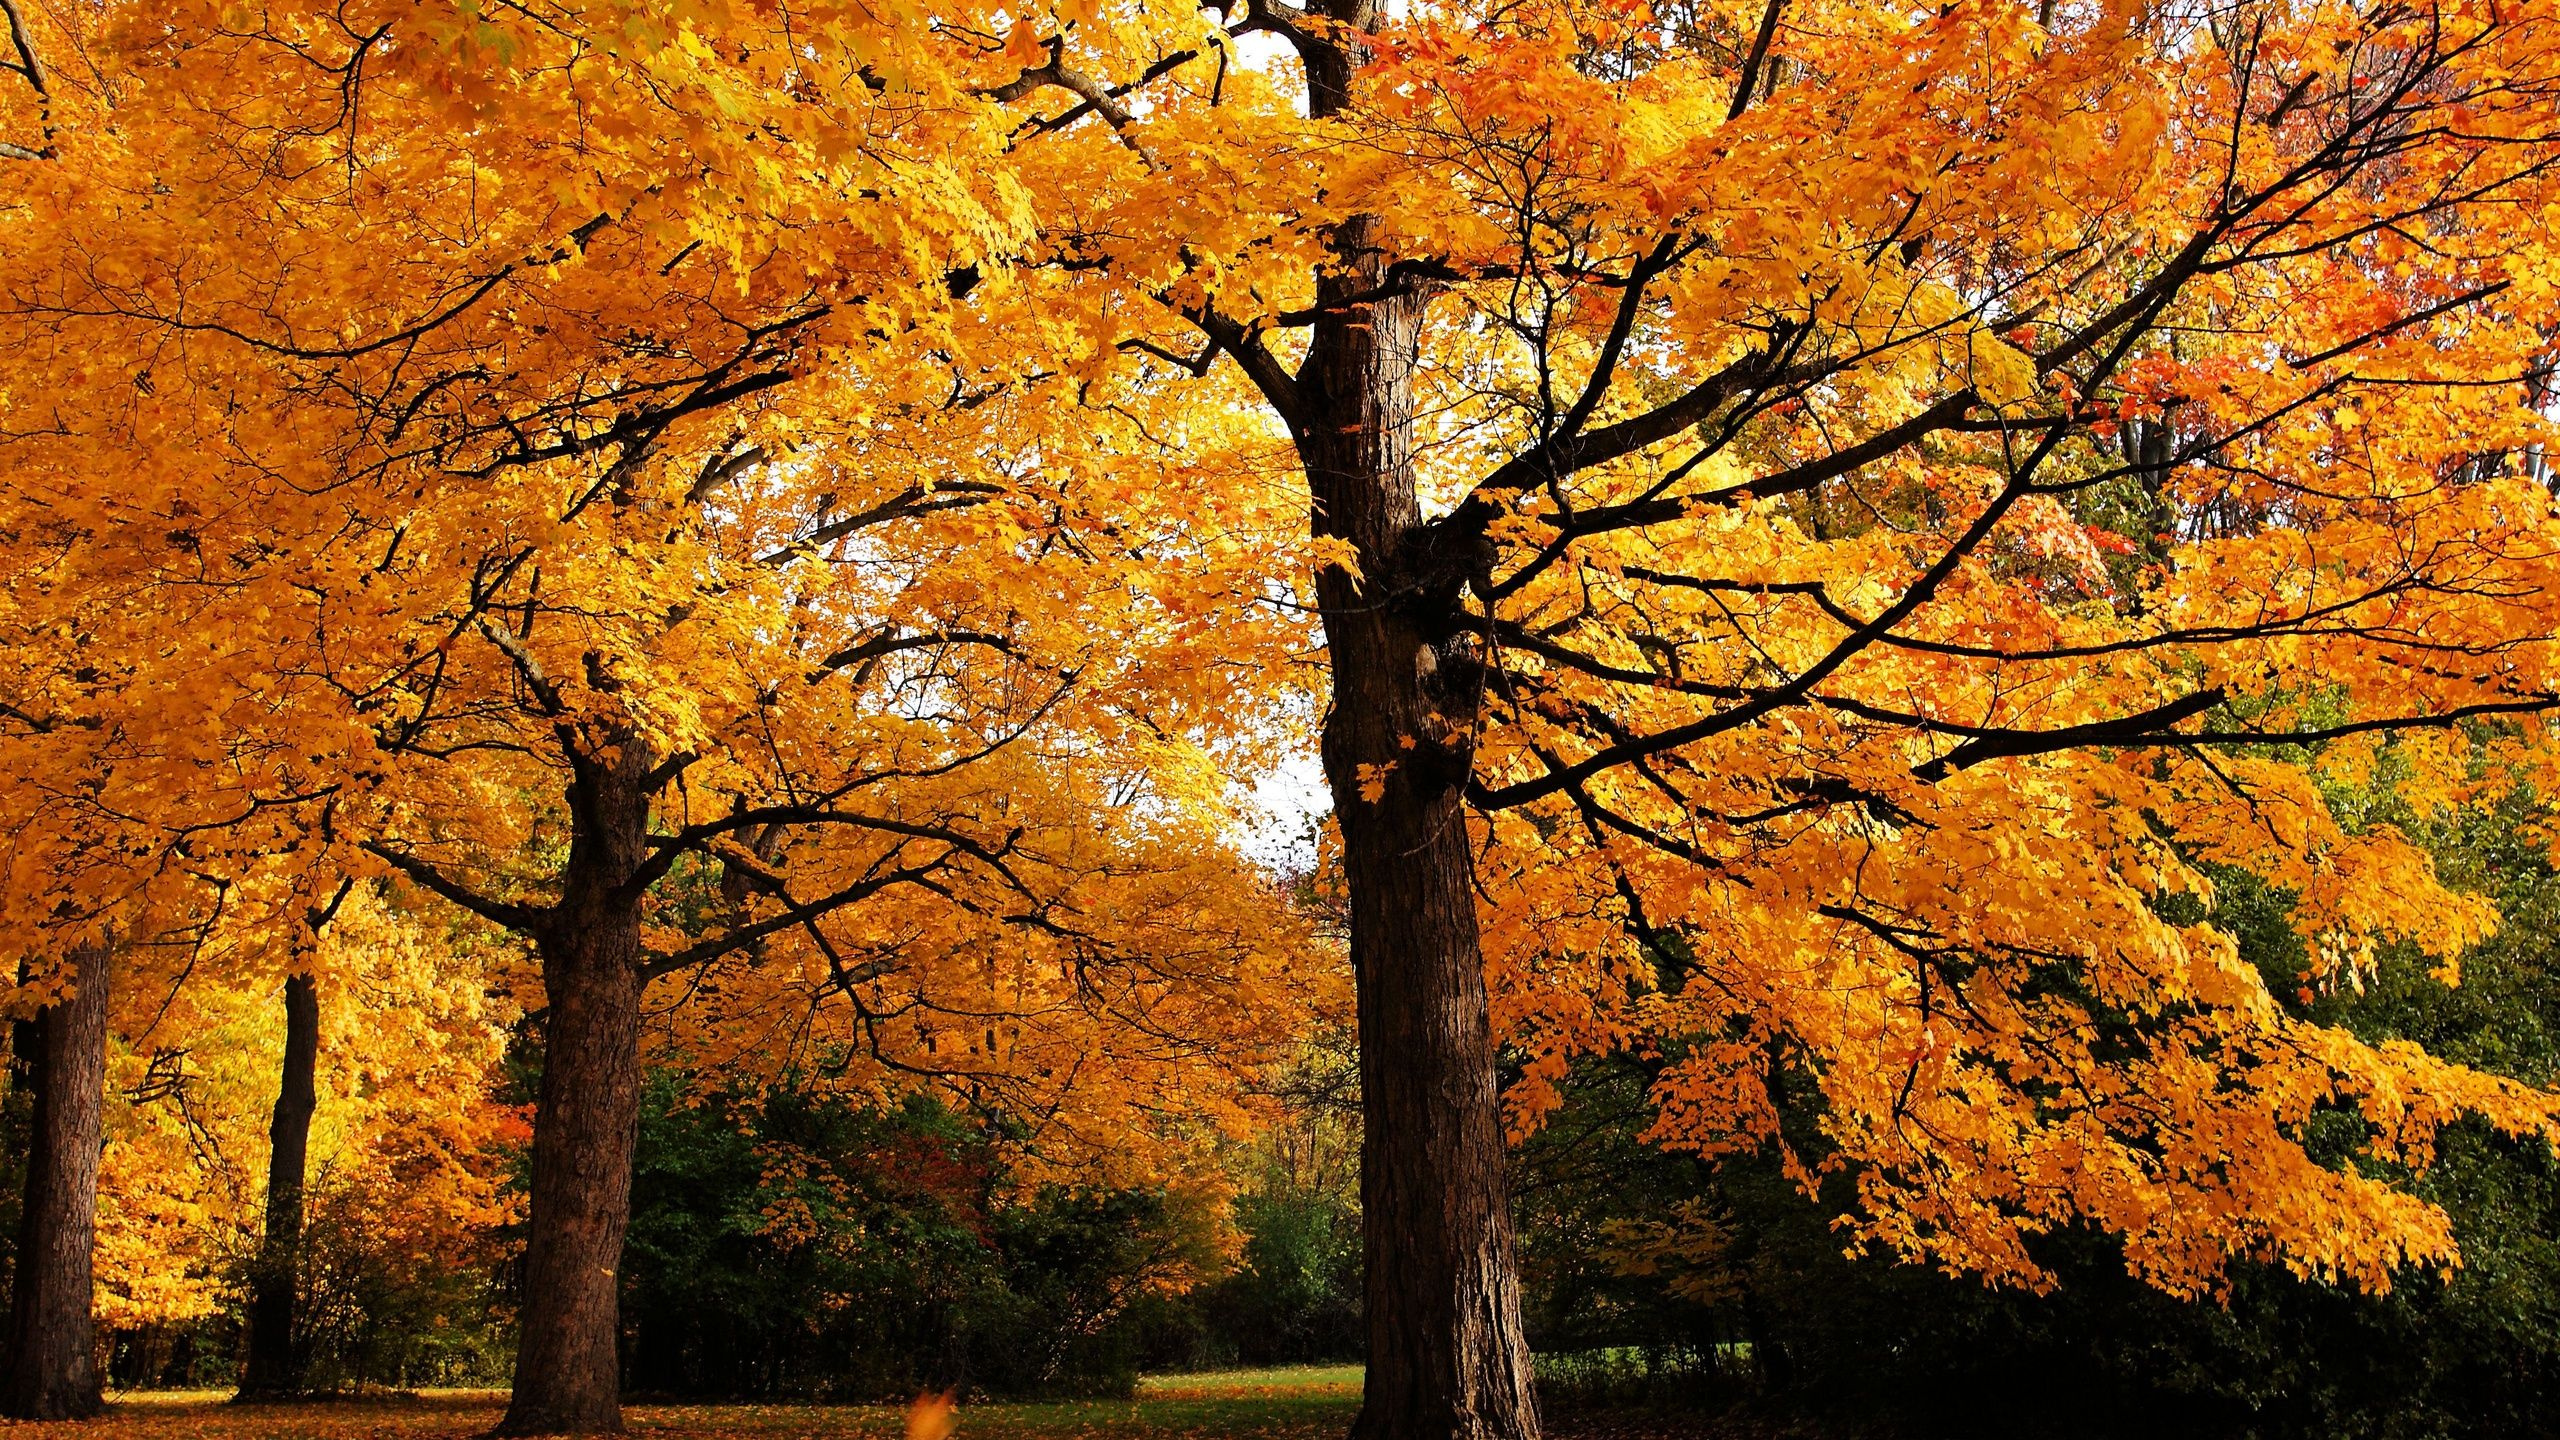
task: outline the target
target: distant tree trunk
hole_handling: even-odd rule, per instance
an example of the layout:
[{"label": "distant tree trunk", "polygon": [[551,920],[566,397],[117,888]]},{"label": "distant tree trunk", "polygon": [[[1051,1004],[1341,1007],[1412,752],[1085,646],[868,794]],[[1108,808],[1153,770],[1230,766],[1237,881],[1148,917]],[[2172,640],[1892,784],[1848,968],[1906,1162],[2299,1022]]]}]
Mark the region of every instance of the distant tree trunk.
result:
[{"label": "distant tree trunk", "polygon": [[304,1358],[297,1319],[309,1132],[316,1109],[316,1069],[320,1018],[316,986],[310,975],[296,974],[287,979],[284,991],[286,1034],[279,1091],[270,1126],[271,1147],[263,1244],[253,1281],[247,1363],[239,1395],[243,1400],[295,1394],[305,1387]]},{"label": "distant tree trunk", "polygon": [[1792,1359],[1770,1323],[1766,1305],[1756,1287],[1745,1285],[1742,1294],[1742,1317],[1754,1364],[1766,1393],[1783,1393],[1793,1387],[1795,1375]]},{"label": "distant tree trunk", "polygon": [[98,942],[72,952],[76,989],[68,1000],[38,1013],[33,1023],[31,1135],[11,1297],[9,1371],[0,1411],[18,1419],[57,1420],[93,1417],[104,1407],[94,1352],[92,1259],[109,1007],[109,948]]},{"label": "distant tree trunk", "polygon": [[[1495,1068],[1463,796],[1485,667],[1460,617],[1460,589],[1476,567],[1469,557],[1432,554],[1412,472],[1413,372],[1426,299],[1388,286],[1376,219],[1358,216],[1333,236],[1338,268],[1320,280],[1318,321],[1297,387],[1306,411],[1297,441],[1316,502],[1317,530],[1355,545],[1363,580],[1330,566],[1317,577],[1335,686],[1322,751],[1341,829],[1350,902],[1364,1114],[1363,1169],[1368,1357],[1358,1440],[1527,1440],[1538,1433],[1530,1357],[1521,1320]],[[1320,112],[1349,80],[1311,67],[1310,86]],[[1373,21],[1364,6],[1343,19]]]},{"label": "distant tree trunk", "polygon": [[[4,1107],[0,1107],[0,1160],[5,1160],[5,1196],[0,1198],[0,1207],[5,1207],[5,1232],[14,1242],[22,1214],[28,1160],[32,1151],[34,1086],[42,1032],[32,1015],[11,1020],[7,1065],[8,1089]],[[13,1244],[8,1256],[0,1256],[0,1286],[12,1285],[16,1252]],[[23,957],[18,965],[17,982],[23,986],[30,977],[31,965]],[[5,1381],[9,1361],[6,1352],[0,1352],[0,1381]],[[0,1343],[6,1342],[6,1332],[0,1332]]]},{"label": "distant tree trunk", "polygon": [[646,859],[652,753],[643,741],[628,737],[611,757],[583,762],[569,799],[575,813],[562,897],[535,935],[549,1007],[533,1143],[530,1220],[513,1396],[500,1435],[619,1432],[618,1275],[627,1223],[639,1110],[638,1030],[643,985],[640,894],[629,883]]}]

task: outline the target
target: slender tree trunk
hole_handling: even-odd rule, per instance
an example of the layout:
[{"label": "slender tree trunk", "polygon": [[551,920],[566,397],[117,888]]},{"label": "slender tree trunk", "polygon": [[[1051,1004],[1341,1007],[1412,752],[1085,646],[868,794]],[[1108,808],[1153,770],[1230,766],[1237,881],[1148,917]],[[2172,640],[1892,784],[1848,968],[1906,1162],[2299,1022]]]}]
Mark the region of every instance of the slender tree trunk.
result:
[{"label": "slender tree trunk", "polygon": [[[1319,322],[1297,387],[1306,410],[1297,440],[1317,505],[1317,530],[1355,545],[1364,580],[1330,567],[1317,577],[1335,686],[1322,749],[1344,841],[1364,1104],[1363,1175],[1368,1361],[1358,1440],[1528,1440],[1538,1429],[1508,1218],[1505,1157],[1463,799],[1485,670],[1469,635],[1459,630],[1459,592],[1476,561],[1431,553],[1412,474],[1413,371],[1425,301],[1418,293],[1368,300],[1386,280],[1375,219],[1360,217],[1336,233],[1338,271],[1321,281]],[[1319,111],[1348,80],[1310,70]]]},{"label": "slender tree trunk", "polygon": [[316,1071],[320,1017],[315,981],[306,974],[289,976],[285,986],[286,1038],[279,1091],[270,1126],[271,1147],[263,1246],[253,1281],[247,1364],[239,1398],[249,1399],[294,1394],[304,1386],[304,1362],[297,1318],[309,1132],[316,1109]]},{"label": "slender tree trunk", "polygon": [[513,1395],[498,1434],[617,1433],[623,1428],[619,1400],[619,1271],[627,1223],[639,1107],[638,1030],[643,985],[640,896],[628,883],[645,860],[651,754],[645,742],[627,738],[615,755],[582,763],[571,793],[573,836],[560,903],[535,935],[549,1007],[532,1156],[530,1225]]},{"label": "slender tree trunk", "polygon": [[14,1418],[39,1420],[79,1419],[95,1415],[104,1407],[94,1352],[92,1250],[100,1153],[109,997],[109,949],[101,942],[72,952],[77,988],[69,1000],[40,1012],[34,1023],[32,1130],[12,1292],[8,1386],[0,1410]]}]

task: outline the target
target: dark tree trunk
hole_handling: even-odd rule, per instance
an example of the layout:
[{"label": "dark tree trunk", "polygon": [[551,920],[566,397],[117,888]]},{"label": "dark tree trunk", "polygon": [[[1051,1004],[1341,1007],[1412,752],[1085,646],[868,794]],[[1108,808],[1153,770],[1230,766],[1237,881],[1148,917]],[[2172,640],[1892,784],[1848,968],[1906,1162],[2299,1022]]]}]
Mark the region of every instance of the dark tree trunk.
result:
[{"label": "dark tree trunk", "polygon": [[639,1106],[638,1032],[643,984],[640,891],[630,883],[646,859],[652,758],[646,743],[628,738],[611,756],[581,762],[571,793],[573,836],[559,905],[535,933],[549,1008],[533,1144],[530,1219],[513,1395],[498,1434],[619,1433],[619,1271],[627,1222]]},{"label": "dark tree trunk", "polygon": [[[1320,283],[1320,320],[1297,385],[1304,411],[1297,439],[1317,506],[1317,531],[1355,545],[1364,580],[1330,567],[1317,577],[1335,687],[1322,752],[1344,839],[1364,1104],[1363,1192],[1369,1350],[1359,1440],[1525,1440],[1538,1434],[1530,1359],[1521,1323],[1492,1044],[1463,801],[1474,720],[1482,702],[1483,662],[1458,623],[1460,590],[1475,562],[1433,552],[1421,518],[1411,464],[1414,365],[1425,301],[1418,293],[1370,300],[1386,279],[1375,220],[1362,217],[1334,236],[1340,269]],[[1345,92],[1349,63],[1331,74],[1311,63],[1309,80],[1320,111]]]},{"label": "dark tree trunk", "polygon": [[300,1392],[304,1383],[304,1358],[297,1319],[309,1131],[316,1109],[316,1069],[320,1019],[316,986],[310,975],[289,976],[285,986],[286,1038],[279,1091],[270,1122],[271,1149],[264,1236],[250,1305],[249,1346],[240,1399],[268,1398]]},{"label": "dark tree trunk", "polygon": [[69,1000],[40,1012],[33,1023],[31,1139],[12,1290],[8,1386],[0,1411],[19,1419],[56,1420],[92,1417],[104,1407],[94,1352],[92,1258],[109,1006],[109,950],[100,943],[73,952],[77,988]]},{"label": "dark tree trunk", "polygon": [[[0,1219],[13,1243],[8,1254],[0,1257],[0,1287],[14,1286],[15,1242],[22,1215],[29,1161],[32,1153],[35,1080],[43,1032],[32,1014],[11,1020],[7,1064],[8,1089],[4,1109],[0,1109],[0,1176],[5,1176],[5,1196],[0,1196]],[[23,956],[17,968],[17,983],[25,985],[33,968]],[[0,1383],[5,1383],[9,1360],[6,1352],[0,1352]],[[12,1292],[0,1288],[0,1296]],[[8,1338],[0,1332],[0,1344]]]}]

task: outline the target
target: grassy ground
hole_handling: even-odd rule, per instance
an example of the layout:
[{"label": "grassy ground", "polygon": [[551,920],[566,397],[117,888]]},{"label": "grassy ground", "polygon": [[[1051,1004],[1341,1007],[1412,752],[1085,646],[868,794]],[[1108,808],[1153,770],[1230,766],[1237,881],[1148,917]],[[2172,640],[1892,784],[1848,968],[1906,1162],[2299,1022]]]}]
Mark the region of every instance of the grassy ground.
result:
[{"label": "grassy ground", "polygon": [[[966,1405],[959,1410],[954,1440],[1301,1440],[1338,1440],[1357,1410],[1361,1373],[1357,1366],[1305,1367],[1150,1377],[1132,1400]],[[6,1440],[459,1440],[486,1432],[503,1410],[504,1395],[485,1391],[429,1391],[415,1396],[312,1404],[234,1406],[218,1392],[158,1392],[121,1396],[105,1420],[82,1425],[0,1424]],[[693,1406],[628,1406],[625,1417],[635,1437],[651,1440],[904,1440],[906,1415],[902,1407],[725,1404]],[[1705,1440],[1728,1431],[1697,1429],[1666,1415],[1560,1417],[1550,1432],[1561,1440]]]},{"label": "grassy ground", "polygon": [[[1080,1440],[1119,1437],[1148,1440],[1330,1440],[1343,1432],[1358,1404],[1360,1372],[1356,1367],[1306,1367],[1152,1378],[1133,1400],[966,1405],[960,1408],[955,1440]],[[504,1396],[495,1392],[431,1391],[412,1397],[281,1406],[229,1404],[225,1393],[159,1392],[122,1396],[104,1421],[81,1425],[0,1425],[9,1440],[324,1440],[456,1440],[486,1432],[503,1410]],[[625,1410],[632,1434],[652,1440],[904,1440],[906,1415],[900,1406],[640,1405]]]}]

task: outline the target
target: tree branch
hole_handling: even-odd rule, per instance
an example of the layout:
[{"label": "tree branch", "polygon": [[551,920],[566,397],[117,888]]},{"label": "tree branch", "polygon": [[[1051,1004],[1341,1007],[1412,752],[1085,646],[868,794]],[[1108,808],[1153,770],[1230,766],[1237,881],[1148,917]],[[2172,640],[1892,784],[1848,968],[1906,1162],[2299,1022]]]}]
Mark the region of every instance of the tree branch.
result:
[{"label": "tree branch", "polygon": [[519,933],[532,934],[540,926],[545,912],[525,905],[493,899],[452,880],[430,864],[411,856],[388,848],[375,840],[360,841],[360,848],[437,895],[481,917]]}]

